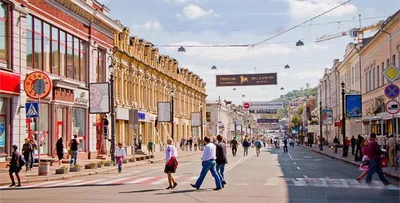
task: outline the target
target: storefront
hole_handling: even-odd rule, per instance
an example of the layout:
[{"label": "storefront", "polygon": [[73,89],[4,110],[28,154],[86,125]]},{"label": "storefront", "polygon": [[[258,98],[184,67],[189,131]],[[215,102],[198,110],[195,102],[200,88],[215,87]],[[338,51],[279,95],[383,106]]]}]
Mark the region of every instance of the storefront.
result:
[{"label": "storefront", "polygon": [[[13,124],[12,119],[12,113],[16,111],[13,111],[12,110],[13,96],[18,96],[20,93],[20,75],[9,72],[0,70],[0,77],[2,81],[0,84],[0,165],[7,164],[6,160],[7,156],[11,153],[12,137],[13,133],[12,132],[13,129],[12,124]],[[19,108],[14,110],[18,111],[23,111]],[[6,80],[8,82],[2,82]]]}]

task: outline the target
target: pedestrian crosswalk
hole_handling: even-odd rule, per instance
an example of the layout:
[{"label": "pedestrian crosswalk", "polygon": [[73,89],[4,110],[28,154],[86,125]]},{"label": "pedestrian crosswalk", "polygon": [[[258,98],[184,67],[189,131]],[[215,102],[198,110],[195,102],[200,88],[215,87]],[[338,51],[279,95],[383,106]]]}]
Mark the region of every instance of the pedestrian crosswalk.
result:
[{"label": "pedestrian crosswalk", "polygon": [[[285,187],[313,187],[336,188],[349,188],[372,189],[379,189],[400,191],[400,187],[392,185],[385,186],[379,181],[373,181],[373,183],[369,185],[364,183],[361,183],[354,179],[340,179],[318,178],[309,178],[307,177],[301,178],[277,177],[265,178],[263,183],[257,182],[253,182],[250,180],[243,180],[235,182],[234,180],[227,182],[234,187],[240,187],[253,185],[257,186],[270,187],[284,186]],[[168,185],[166,176],[141,177],[139,176],[132,176],[130,177],[125,177],[108,179],[64,180],[28,184],[21,187],[22,189],[39,188],[47,188],[70,187],[100,186],[121,185],[131,185],[135,184],[144,185],[148,185],[156,187],[158,185]],[[197,176],[176,176],[175,178],[177,182],[183,185],[191,183],[197,179]],[[1,186],[0,190],[4,189],[8,189],[8,186]]]}]

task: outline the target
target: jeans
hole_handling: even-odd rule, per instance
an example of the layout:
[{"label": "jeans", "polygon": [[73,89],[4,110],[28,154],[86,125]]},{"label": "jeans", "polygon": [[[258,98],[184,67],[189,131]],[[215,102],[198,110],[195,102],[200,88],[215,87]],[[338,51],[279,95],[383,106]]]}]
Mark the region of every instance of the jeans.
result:
[{"label": "jeans", "polygon": [[288,148],[286,144],[283,148],[284,152],[287,153],[288,152]]},{"label": "jeans", "polygon": [[244,147],[244,156],[247,156],[248,154],[248,148],[250,147]]},{"label": "jeans", "polygon": [[237,148],[236,147],[232,147],[232,152],[233,156],[236,156],[237,150]]},{"label": "jeans", "polygon": [[366,178],[366,182],[367,184],[371,183],[372,177],[375,172],[379,174],[378,175],[383,184],[387,185],[388,184],[389,184],[388,180],[385,178],[381,167],[380,164],[380,160],[378,159],[371,159],[370,161],[369,159],[370,166],[369,164],[369,169],[368,174]]},{"label": "jeans", "polygon": [[123,157],[116,157],[116,161],[118,164],[118,172],[121,173],[122,171]]},{"label": "jeans", "polygon": [[215,160],[207,160],[209,161],[204,161],[202,164],[202,169],[200,175],[195,184],[196,189],[197,188],[200,188],[201,185],[204,180],[205,176],[207,175],[208,171],[210,171],[215,180],[216,186],[218,188],[222,188],[222,186],[220,178],[217,171],[216,170],[216,164]]},{"label": "jeans", "polygon": [[217,164],[216,166],[216,170],[220,178],[222,184],[226,184],[224,177],[225,164]]},{"label": "jeans", "polygon": [[355,145],[352,145],[351,147],[352,151],[352,155],[355,155]]},{"label": "jeans", "polygon": [[31,158],[30,159],[30,168],[33,168],[34,163],[35,159],[34,155],[34,151],[32,149],[32,152],[30,154]]},{"label": "jeans", "polygon": [[77,163],[77,157],[78,153],[77,150],[71,150],[71,158],[70,162],[71,166],[72,164],[76,165]]}]

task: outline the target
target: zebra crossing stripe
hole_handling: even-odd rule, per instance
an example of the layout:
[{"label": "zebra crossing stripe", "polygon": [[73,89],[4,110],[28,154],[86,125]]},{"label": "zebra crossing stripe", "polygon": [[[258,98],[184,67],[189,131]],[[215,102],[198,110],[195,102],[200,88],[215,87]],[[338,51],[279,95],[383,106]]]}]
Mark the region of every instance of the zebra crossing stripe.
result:
[{"label": "zebra crossing stripe", "polygon": [[43,186],[44,188],[51,187],[65,186],[73,183],[81,182],[83,180],[73,180],[71,181],[62,182],[58,183],[49,185]]},{"label": "zebra crossing stripe", "polygon": [[150,184],[154,182],[158,181],[165,178],[165,176],[161,176],[163,177],[154,177],[151,179],[141,182],[140,184]]},{"label": "zebra crossing stripe", "polygon": [[117,184],[119,182],[130,179],[132,179],[132,177],[123,177],[125,178],[121,178],[108,181],[100,183],[98,184],[102,185],[115,184]]},{"label": "zebra crossing stripe", "polygon": [[155,177],[143,177],[145,178],[141,178],[125,183],[128,184],[138,184],[143,182],[154,178]]},{"label": "zebra crossing stripe", "polygon": [[104,179],[95,179],[97,180],[92,180],[84,182],[83,182],[72,184],[74,186],[88,185],[97,183],[106,180]]},{"label": "zebra crossing stripe", "polygon": [[22,187],[25,188],[31,188],[40,187],[38,186],[42,187],[44,185],[46,185],[58,183],[63,181],[60,180],[56,181],[44,182],[36,184],[35,184],[24,186]]}]

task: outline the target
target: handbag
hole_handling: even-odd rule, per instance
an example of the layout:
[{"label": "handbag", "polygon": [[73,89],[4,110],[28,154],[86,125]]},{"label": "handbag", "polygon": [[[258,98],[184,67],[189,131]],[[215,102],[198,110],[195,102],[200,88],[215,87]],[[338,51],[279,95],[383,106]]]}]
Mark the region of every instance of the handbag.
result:
[{"label": "handbag", "polygon": [[366,166],[370,164],[369,160],[366,160],[361,162],[363,166]]},{"label": "handbag", "polygon": [[382,159],[381,157],[380,164],[381,168],[385,168],[388,167],[388,158],[387,157],[383,157]]}]

